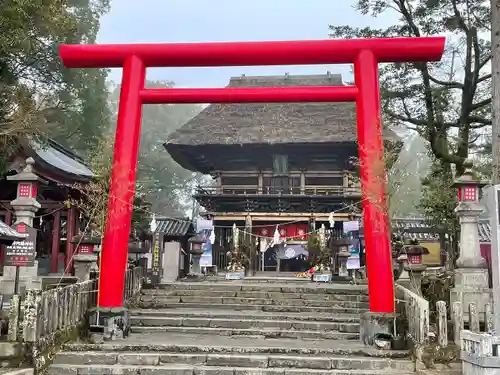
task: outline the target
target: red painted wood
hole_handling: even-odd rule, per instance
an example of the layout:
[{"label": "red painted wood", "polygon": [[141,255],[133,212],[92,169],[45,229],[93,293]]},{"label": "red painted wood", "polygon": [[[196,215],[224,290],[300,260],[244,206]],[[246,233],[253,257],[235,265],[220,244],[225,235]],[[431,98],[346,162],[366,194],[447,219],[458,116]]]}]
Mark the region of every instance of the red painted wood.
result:
[{"label": "red painted wood", "polygon": [[60,245],[61,223],[61,211],[59,210],[54,213],[54,221],[52,237],[51,252],[51,260],[50,273],[58,273],[58,265],[60,253]]},{"label": "red painted wood", "polygon": [[350,102],[355,101],[359,90],[354,86],[311,86],[309,87],[276,87],[254,88],[216,88],[208,89],[204,88],[186,89],[167,88],[161,89],[145,89],[141,91],[140,96],[144,104],[181,103],[258,103],[327,102]]},{"label": "red painted wood", "polygon": [[291,41],[188,43],[129,44],[85,45],[60,45],[60,55],[65,66],[69,68],[121,68],[130,56],[136,56],[142,60],[146,67],[201,67],[234,66],[285,65],[342,64],[353,63],[360,52],[364,50],[371,50],[379,62],[437,61],[441,59],[445,43],[445,37],[422,37],[420,38],[395,38],[341,39]]}]

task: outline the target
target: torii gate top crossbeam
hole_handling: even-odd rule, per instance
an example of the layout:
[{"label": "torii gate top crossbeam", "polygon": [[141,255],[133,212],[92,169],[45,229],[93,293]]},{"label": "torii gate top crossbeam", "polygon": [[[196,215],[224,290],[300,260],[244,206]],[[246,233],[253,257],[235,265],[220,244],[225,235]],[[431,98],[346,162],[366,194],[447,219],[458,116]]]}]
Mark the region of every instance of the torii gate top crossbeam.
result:
[{"label": "torii gate top crossbeam", "polygon": [[296,41],[236,42],[201,43],[126,44],[80,45],[60,45],[60,54],[64,65],[69,68],[115,68],[122,67],[127,57],[134,55],[140,58],[146,67],[201,67],[234,66],[285,65],[340,64],[353,63],[361,50],[371,50],[379,63],[396,62],[439,61],[443,53],[445,42],[445,37],[424,37],[420,38],[384,38],[362,39],[343,39]]}]

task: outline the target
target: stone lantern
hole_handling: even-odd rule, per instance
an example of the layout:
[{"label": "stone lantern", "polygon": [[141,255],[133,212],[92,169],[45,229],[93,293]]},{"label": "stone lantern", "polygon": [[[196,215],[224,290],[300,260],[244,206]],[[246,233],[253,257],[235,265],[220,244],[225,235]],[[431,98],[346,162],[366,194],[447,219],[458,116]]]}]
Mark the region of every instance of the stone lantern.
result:
[{"label": "stone lantern", "polygon": [[337,240],[336,244],[338,245],[338,252],[337,256],[339,260],[339,277],[349,277],[349,272],[347,268],[347,261],[350,256],[350,252],[349,249],[351,245],[355,242],[350,238],[345,237]]},{"label": "stone lantern", "polygon": [[422,256],[429,253],[428,249],[416,243],[406,244],[402,247],[401,251],[402,255],[399,257],[407,257],[402,259],[403,267],[409,276],[410,282],[410,287],[415,293],[419,295],[421,294],[422,276],[423,272],[427,269],[427,265],[422,264]]},{"label": "stone lantern", "polygon": [[188,242],[190,245],[190,250],[192,264],[191,265],[191,271],[186,277],[191,280],[200,281],[204,280],[205,276],[201,273],[200,259],[204,251],[203,246],[204,242],[205,242],[203,238],[198,234],[189,239]]},{"label": "stone lantern", "polygon": [[101,244],[101,239],[97,237],[87,237],[79,235],[74,237],[70,242],[76,246],[76,252],[73,256],[75,275],[80,281],[86,281],[90,279],[91,272],[97,269],[98,253],[97,247]]},{"label": "stone lantern", "polygon": [[484,313],[484,306],[490,303],[491,299],[491,291],[489,288],[487,262],[481,255],[478,228],[479,215],[483,212],[483,208],[479,202],[481,188],[489,183],[475,179],[473,171],[469,168],[455,181],[454,186],[458,191],[458,204],[455,210],[460,222],[460,252],[459,257],[456,262],[457,267],[455,270],[455,287],[451,290],[450,297],[450,303],[461,302],[463,308],[464,318],[468,320],[468,307],[470,303],[475,303],[478,309],[479,313]]},{"label": "stone lantern", "polygon": [[458,205],[455,210],[460,221],[460,255],[457,261],[457,268],[487,268],[487,261],[481,256],[480,249],[480,245],[478,229],[478,220],[480,215],[483,211],[483,207],[479,203],[480,194],[481,188],[487,185],[487,182],[476,180],[471,169],[466,169],[463,175],[456,180],[453,185],[458,191]]},{"label": "stone lantern", "polygon": [[11,202],[11,206],[15,211],[16,223],[22,222],[33,228],[33,221],[35,214],[41,207],[41,206],[37,199],[38,188],[40,184],[44,184],[48,183],[33,172],[33,167],[35,163],[34,159],[30,157],[26,159],[26,167],[19,173],[12,176],[7,176],[7,180],[17,182],[17,192],[16,199]]},{"label": "stone lantern", "polygon": [[[30,157],[26,159],[26,165],[20,173],[12,176],[7,176],[7,180],[17,182],[17,191],[16,198],[10,202],[15,214],[15,221],[13,227],[19,229],[19,226],[23,227],[26,233],[31,233],[26,243],[32,244],[24,255],[31,260],[19,268],[19,281],[21,286],[27,286],[30,288],[37,289],[41,287],[41,282],[38,276],[38,261],[35,259],[36,255],[36,238],[37,232],[33,227],[33,222],[35,217],[35,213],[41,208],[41,204],[37,200],[38,189],[40,185],[46,184],[46,181],[34,173],[34,159]],[[14,281],[16,278],[16,266],[5,265],[2,283],[4,284],[3,293],[10,294],[14,292]]]}]

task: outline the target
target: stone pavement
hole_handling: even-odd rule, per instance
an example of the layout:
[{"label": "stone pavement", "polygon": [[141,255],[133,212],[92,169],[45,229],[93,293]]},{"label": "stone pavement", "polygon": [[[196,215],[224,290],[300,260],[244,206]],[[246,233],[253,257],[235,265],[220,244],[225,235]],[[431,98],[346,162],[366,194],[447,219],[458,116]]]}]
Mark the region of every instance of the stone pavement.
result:
[{"label": "stone pavement", "polygon": [[157,289],[143,290],[139,307],[132,312],[132,333],[130,337],[107,342],[87,343],[74,343],[66,346],[56,357],[49,371],[51,375],[93,375],[116,374],[153,375],[159,374],[184,375],[334,375],[348,374],[357,375],[402,375],[414,373],[414,363],[407,356],[407,352],[366,350],[359,340],[359,315],[369,307],[366,286],[304,283],[219,282],[173,283]]}]

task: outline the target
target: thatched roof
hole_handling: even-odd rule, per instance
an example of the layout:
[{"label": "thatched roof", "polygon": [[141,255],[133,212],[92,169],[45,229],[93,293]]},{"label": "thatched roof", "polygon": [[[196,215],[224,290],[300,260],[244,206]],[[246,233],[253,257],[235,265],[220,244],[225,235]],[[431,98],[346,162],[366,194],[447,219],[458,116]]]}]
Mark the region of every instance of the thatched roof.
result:
[{"label": "thatched roof", "polygon": [[[262,144],[356,142],[357,138],[356,134],[355,103],[273,103],[271,104],[213,104],[208,106],[195,117],[178,130],[172,134],[166,142],[167,150],[169,145],[186,145],[190,146],[210,144]],[[343,85],[342,76],[330,73],[322,75],[243,76],[231,78],[228,87],[268,87],[291,86],[320,86]]]}]

